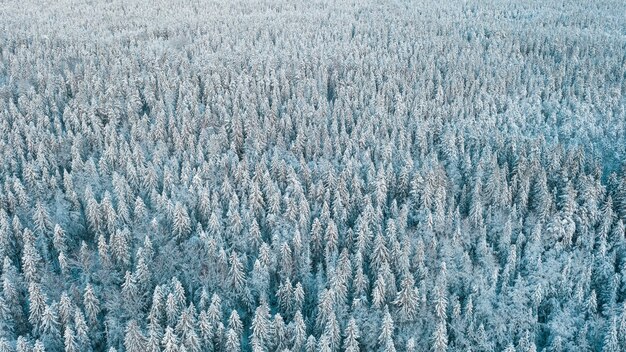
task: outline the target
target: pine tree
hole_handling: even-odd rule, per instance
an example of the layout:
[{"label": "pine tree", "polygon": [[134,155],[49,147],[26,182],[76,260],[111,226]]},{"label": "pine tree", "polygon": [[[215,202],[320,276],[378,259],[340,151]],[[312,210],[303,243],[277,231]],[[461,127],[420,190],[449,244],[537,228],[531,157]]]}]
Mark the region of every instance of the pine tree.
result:
[{"label": "pine tree", "polygon": [[393,304],[397,306],[401,317],[405,321],[409,321],[413,319],[416,315],[419,307],[419,291],[414,286],[414,281],[411,276],[407,276],[402,282],[401,285],[402,289],[398,293],[395,300],[394,300]]},{"label": "pine tree", "polygon": [[151,352],[161,352],[160,344],[163,336],[162,335],[161,327],[154,323],[150,323],[148,329],[147,339],[146,344],[146,351]]},{"label": "pine tree", "polygon": [[98,315],[100,312],[100,303],[98,299],[95,294],[92,284],[87,284],[85,288],[85,292],[83,296],[83,304],[85,308],[85,311],[89,320],[91,324],[96,324]]},{"label": "pine tree", "polygon": [[56,250],[60,253],[64,253],[68,251],[68,249],[67,236],[65,232],[59,224],[55,224],[53,232],[53,244]]},{"label": "pine tree", "polygon": [[440,321],[437,326],[433,334],[432,341],[432,350],[436,352],[443,352],[447,351],[448,347],[448,338],[446,325],[445,321]]},{"label": "pine tree", "polygon": [[252,321],[251,328],[250,342],[253,349],[260,349],[262,350],[267,347],[267,343],[271,336],[271,324],[270,317],[269,308],[266,303],[262,303],[261,305],[256,308],[254,316]]},{"label": "pine tree", "polygon": [[[552,341],[549,348],[551,352],[562,352],[563,350],[563,341],[561,337],[562,336],[556,336]],[[514,349],[513,352],[515,352]]]},{"label": "pine tree", "polygon": [[319,295],[320,296],[318,305],[316,321],[315,325],[316,329],[321,331],[325,327],[326,323],[329,318],[331,314],[334,314],[334,309],[335,303],[333,291],[324,289]]},{"label": "pine tree", "polygon": [[176,203],[173,216],[173,231],[175,236],[179,239],[184,239],[191,231],[191,220],[187,212],[187,209],[180,203]]},{"label": "pine tree", "polygon": [[349,321],[344,333],[343,350],[347,352],[356,352],[360,351],[358,339],[360,338],[360,334],[358,326],[355,319],[351,318]]},{"label": "pine tree", "polygon": [[339,350],[341,341],[341,333],[339,325],[335,314],[333,311],[330,315],[326,322],[323,333],[323,336],[325,336],[328,342],[329,347],[331,351],[335,351]]},{"label": "pine tree", "polygon": [[92,233],[97,233],[100,231],[101,221],[101,216],[99,208],[100,208],[95,198],[92,190],[89,185],[85,190],[85,196],[84,194],[86,205],[86,218],[89,229]]},{"label": "pine tree", "polygon": [[[36,340],[34,345],[33,348],[32,352],[45,352],[46,350],[44,344],[44,343],[39,340]],[[0,349],[1,351],[1,347]]]},{"label": "pine tree", "polygon": [[14,337],[13,335],[15,330],[15,323],[11,313],[11,311],[6,303],[6,300],[0,295],[0,339],[6,339],[4,338],[10,339]]},{"label": "pine tree", "polygon": [[16,350],[16,352],[30,352],[32,348],[30,342],[27,338],[23,336],[19,336],[15,344]]},{"label": "pine tree", "polygon": [[0,352],[11,352],[12,350],[12,348],[8,340],[3,337],[4,338],[0,338]]},{"label": "pine tree", "polygon": [[607,352],[618,352],[624,346],[620,347],[618,335],[617,330],[617,325],[616,320],[617,319],[613,318],[606,332],[604,337],[602,351]]},{"label": "pine tree", "polygon": [[66,326],[65,329],[64,336],[64,340],[65,352],[77,352],[79,351],[77,341],[76,343],[75,338],[73,330],[68,326]]},{"label": "pine tree", "polygon": [[59,324],[56,312],[55,307],[51,305],[52,306],[46,306],[42,315],[41,320],[41,326],[42,338],[48,347],[52,349],[60,349],[62,345],[62,341],[60,332],[59,328]]},{"label": "pine tree", "polygon": [[132,316],[137,312],[138,308],[139,292],[134,275],[130,271],[126,271],[124,281],[121,286],[121,296],[123,300],[123,305],[128,313]]},{"label": "pine tree", "polygon": [[304,346],[306,342],[307,337],[306,333],[307,327],[301,312],[299,309],[294,315],[292,331],[291,335],[293,339],[293,343],[292,348],[293,351],[297,351],[301,350]]},{"label": "pine tree", "polygon": [[229,328],[226,334],[225,351],[232,352],[236,352],[240,351],[240,339],[237,333],[231,328]]},{"label": "pine tree", "polygon": [[88,333],[89,328],[88,327],[83,314],[79,308],[76,308],[74,315],[75,338],[79,348],[79,350],[89,350],[91,347],[91,342]]},{"label": "pine tree", "polygon": [[[230,347],[235,348],[239,348],[241,339],[241,335],[243,331],[243,325],[236,310],[233,310],[228,320],[228,325],[229,329],[227,333],[227,339],[230,340]],[[227,340],[227,346],[228,346],[229,342]],[[235,340],[232,339],[236,339],[236,344]]]},{"label": "pine tree", "polygon": [[30,282],[37,282],[40,274],[40,267],[42,259],[37,249],[34,244],[34,240],[32,237],[32,233],[26,228],[23,235],[24,239],[24,245],[22,255],[22,269],[25,279]]},{"label": "pine tree", "polygon": [[48,232],[52,230],[52,221],[48,212],[41,201],[38,201],[35,206],[33,217],[33,221],[35,225],[35,229],[38,233],[46,236]]},{"label": "pine tree", "polygon": [[73,305],[67,293],[68,292],[63,291],[60,298],[58,306],[58,311],[61,325],[65,325],[70,322],[70,318],[73,310]]},{"label": "pine tree", "polygon": [[280,351],[287,347],[288,340],[287,337],[287,330],[284,321],[282,317],[279,313],[276,313],[273,320],[272,325],[272,340],[273,340],[271,344],[275,350]]},{"label": "pine tree", "polygon": [[176,326],[175,332],[181,337],[181,342],[187,351],[192,352],[200,352],[200,340],[197,334],[196,329],[195,313],[195,308],[192,303],[181,315]]},{"label": "pine tree", "polygon": [[317,350],[320,352],[331,352],[333,351],[330,339],[327,335],[323,334],[321,335],[318,341],[318,346]]},{"label": "pine tree", "polygon": [[216,294],[213,294],[209,308],[207,311],[208,318],[210,323],[214,325],[218,324],[222,319],[222,312],[221,301],[220,297]]},{"label": "pine tree", "polygon": [[164,352],[179,352],[178,340],[173,330],[169,325],[165,330],[165,332],[163,338],[161,342],[163,349]]},{"label": "pine tree", "polygon": [[34,283],[30,283],[28,291],[29,295],[29,315],[28,319],[35,329],[36,331],[40,328],[42,320],[43,314],[46,308],[46,302],[47,298],[44,293],[42,293],[39,285]]},{"label": "pine tree", "polygon": [[150,288],[151,284],[151,279],[152,277],[150,267],[148,266],[149,258],[147,257],[143,248],[140,248],[137,252],[136,259],[137,257],[136,265],[136,269],[135,274],[140,291],[146,292]]},{"label": "pine tree", "polygon": [[108,233],[112,233],[115,231],[117,224],[117,219],[118,217],[110,197],[110,193],[106,190],[100,205],[100,212],[101,216],[102,226]]},{"label": "pine tree", "polygon": [[306,346],[305,347],[305,351],[308,352],[316,352],[317,350],[317,342],[314,336],[310,335],[307,340]]},{"label": "pine tree", "polygon": [[198,317],[198,327],[201,346],[204,349],[211,349],[213,346],[213,341],[214,334],[213,327],[209,320],[208,316],[205,311],[201,311]]},{"label": "pine tree", "polygon": [[137,352],[146,350],[146,340],[137,324],[136,320],[132,319],[128,323],[126,327],[124,341],[124,346],[127,352]]},{"label": "pine tree", "polygon": [[626,345],[626,301],[623,305],[621,314],[617,329],[620,344],[622,345]]},{"label": "pine tree", "polygon": [[239,259],[236,253],[232,251],[229,259],[230,265],[228,275],[231,281],[231,285],[234,290],[238,293],[242,293],[245,287],[246,281],[243,265]]},{"label": "pine tree", "polygon": [[389,253],[384,240],[383,236],[379,233],[375,238],[374,242],[374,246],[371,257],[371,264],[374,270],[378,271],[383,264],[389,261]]},{"label": "pine tree", "polygon": [[372,291],[372,306],[377,309],[380,309],[386,302],[386,284],[383,275],[379,274],[374,284]]},{"label": "pine tree", "polygon": [[435,314],[438,319],[445,320],[447,319],[447,306],[448,302],[445,290],[441,285],[436,285],[434,294],[435,306]]},{"label": "pine tree", "polygon": [[176,300],[173,293],[169,293],[166,300],[165,305],[165,312],[167,324],[171,326],[176,324],[179,313],[180,308],[176,301]]},{"label": "pine tree", "polygon": [[388,352],[395,351],[394,338],[394,323],[387,307],[385,307],[381,329],[378,338],[378,344],[381,351]]},{"label": "pine tree", "polygon": [[411,337],[407,340],[406,349],[407,352],[416,352],[415,339]]}]

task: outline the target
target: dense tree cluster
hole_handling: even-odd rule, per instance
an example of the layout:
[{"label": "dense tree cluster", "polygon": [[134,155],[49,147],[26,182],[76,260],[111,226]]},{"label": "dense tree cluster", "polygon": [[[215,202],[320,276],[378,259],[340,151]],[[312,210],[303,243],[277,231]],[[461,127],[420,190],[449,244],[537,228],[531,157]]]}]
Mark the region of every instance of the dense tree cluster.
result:
[{"label": "dense tree cluster", "polygon": [[68,0],[48,2],[4,0],[0,18],[0,351],[66,351],[190,352],[211,351],[601,351],[626,351],[626,22],[625,1],[388,1],[226,1]]}]

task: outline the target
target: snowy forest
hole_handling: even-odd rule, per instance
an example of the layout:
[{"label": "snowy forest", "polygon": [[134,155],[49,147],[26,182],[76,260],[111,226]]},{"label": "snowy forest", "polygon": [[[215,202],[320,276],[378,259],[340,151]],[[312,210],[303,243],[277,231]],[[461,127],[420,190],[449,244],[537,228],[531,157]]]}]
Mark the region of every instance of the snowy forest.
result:
[{"label": "snowy forest", "polygon": [[424,0],[231,0],[0,0],[0,352],[237,352],[431,351],[494,352],[626,351],[626,2],[622,0]]}]

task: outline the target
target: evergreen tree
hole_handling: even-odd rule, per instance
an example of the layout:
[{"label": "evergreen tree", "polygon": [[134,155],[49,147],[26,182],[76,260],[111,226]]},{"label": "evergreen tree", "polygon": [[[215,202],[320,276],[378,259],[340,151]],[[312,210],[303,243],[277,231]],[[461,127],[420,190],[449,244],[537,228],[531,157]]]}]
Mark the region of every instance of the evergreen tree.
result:
[{"label": "evergreen tree", "polygon": [[142,333],[135,320],[130,320],[126,327],[124,343],[125,350],[129,352],[146,351],[146,343],[145,338]]},{"label": "evergreen tree", "polygon": [[173,215],[173,229],[174,235],[178,238],[183,238],[189,234],[191,230],[191,220],[185,207],[180,203],[176,203]]},{"label": "evergreen tree", "polygon": [[64,336],[64,340],[65,352],[77,352],[79,351],[77,342],[75,340],[74,331],[68,326],[66,326],[65,329]]},{"label": "evergreen tree", "polygon": [[392,319],[391,315],[387,307],[385,305],[385,310],[378,340],[379,347],[381,351],[388,352],[395,351],[394,338],[394,323]]},{"label": "evergreen tree", "polygon": [[611,322],[605,334],[603,344],[602,351],[612,352],[616,352],[620,350],[617,329],[616,319],[614,318]]},{"label": "evergreen tree", "polygon": [[409,276],[403,280],[401,284],[402,289],[398,293],[395,300],[394,300],[393,304],[397,306],[401,317],[405,321],[409,321],[413,319],[416,315],[419,307],[419,291],[414,286],[414,281],[412,277]]},{"label": "evergreen tree", "polygon": [[438,324],[433,334],[432,341],[432,350],[436,352],[443,352],[447,351],[448,347],[448,340],[446,324],[444,321],[438,322]]},{"label": "evergreen tree", "polygon": [[252,322],[251,327],[250,343],[251,343],[253,349],[258,349],[262,350],[266,348],[268,341],[271,337],[271,324],[270,317],[269,308],[266,303],[262,303],[261,305],[256,308]]},{"label": "evergreen tree", "polygon": [[349,321],[344,333],[344,339],[343,348],[345,351],[354,352],[360,351],[359,343],[358,341],[360,334],[358,326],[353,317]]}]

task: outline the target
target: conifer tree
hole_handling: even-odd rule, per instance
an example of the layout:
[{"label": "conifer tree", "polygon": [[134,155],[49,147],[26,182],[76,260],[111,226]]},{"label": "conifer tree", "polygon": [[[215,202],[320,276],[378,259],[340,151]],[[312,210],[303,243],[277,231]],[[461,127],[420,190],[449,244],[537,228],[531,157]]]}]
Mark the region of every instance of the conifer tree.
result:
[{"label": "conifer tree", "polygon": [[142,351],[146,350],[146,343],[145,338],[139,328],[135,320],[130,320],[126,328],[124,342],[124,346],[127,352],[133,352]]},{"label": "conifer tree", "polygon": [[391,315],[387,307],[385,306],[384,314],[381,327],[380,328],[380,333],[378,337],[378,344],[381,351],[390,352],[395,351],[394,336],[394,323],[392,319]]},{"label": "conifer tree", "polygon": [[351,318],[349,321],[344,333],[344,337],[343,348],[345,351],[354,352],[360,351],[358,339],[360,338],[360,334],[358,326],[354,318]]},{"label": "conifer tree", "polygon": [[432,350],[436,352],[443,352],[447,351],[448,347],[448,341],[447,330],[445,321],[440,321],[437,326],[433,334],[432,339]]},{"label": "conifer tree", "polygon": [[75,340],[74,331],[68,326],[66,326],[64,334],[64,340],[65,352],[77,352],[79,351],[77,342]]},{"label": "conifer tree", "polygon": [[85,292],[83,296],[83,302],[85,310],[87,317],[92,324],[96,324],[98,315],[100,312],[100,303],[97,297],[91,284],[87,284],[85,288]]}]

